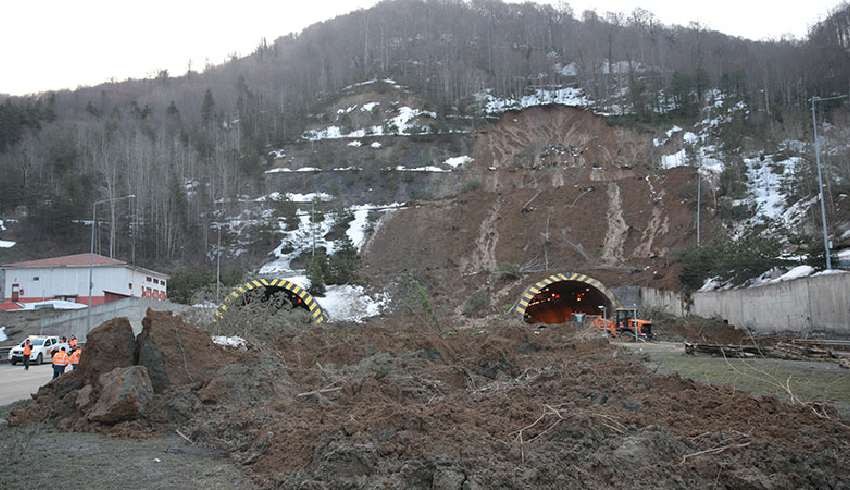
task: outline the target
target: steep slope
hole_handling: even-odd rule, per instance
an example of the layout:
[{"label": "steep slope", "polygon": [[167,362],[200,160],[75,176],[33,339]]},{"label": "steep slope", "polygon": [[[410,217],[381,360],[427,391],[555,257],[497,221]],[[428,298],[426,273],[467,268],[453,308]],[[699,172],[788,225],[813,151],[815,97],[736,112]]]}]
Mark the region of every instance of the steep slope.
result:
[{"label": "steep slope", "polygon": [[[378,231],[365,259],[373,276],[391,276],[394,271],[405,270],[436,275],[460,288],[474,288],[488,275],[506,269],[527,273],[579,271],[603,278],[611,286],[642,284],[676,288],[678,281],[673,252],[694,242],[696,171],[684,167],[658,173],[649,170],[649,137],[608,125],[602,117],[577,108],[541,108],[508,113],[476,134],[474,160],[463,177],[470,183],[481,177],[482,185],[457,197],[402,210],[392,214]],[[707,236],[719,229],[718,220],[706,212],[702,226]]]}]

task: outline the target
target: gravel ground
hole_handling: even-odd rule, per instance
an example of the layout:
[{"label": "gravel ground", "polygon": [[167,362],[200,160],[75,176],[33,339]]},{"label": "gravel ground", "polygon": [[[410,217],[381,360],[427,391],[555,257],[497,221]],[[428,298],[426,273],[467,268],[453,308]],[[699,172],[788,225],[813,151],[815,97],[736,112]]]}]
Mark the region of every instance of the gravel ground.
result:
[{"label": "gravel ground", "polygon": [[85,489],[89,490],[124,488],[153,489],[214,489],[255,488],[241,470],[227,459],[208,450],[191,447],[178,437],[143,440],[128,440],[107,437],[99,434],[58,432],[44,427],[11,428],[0,428],[0,457],[4,462],[0,467],[0,489],[47,488],[61,482],[62,489]]}]

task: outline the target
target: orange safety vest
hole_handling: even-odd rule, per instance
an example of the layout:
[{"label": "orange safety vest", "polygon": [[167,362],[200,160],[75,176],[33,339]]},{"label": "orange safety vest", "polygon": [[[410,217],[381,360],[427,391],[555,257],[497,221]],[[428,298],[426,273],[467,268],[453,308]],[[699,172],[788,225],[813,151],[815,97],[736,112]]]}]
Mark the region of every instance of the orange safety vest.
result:
[{"label": "orange safety vest", "polygon": [[80,360],[81,351],[80,350],[76,350],[69,356],[69,360],[71,364],[75,365],[75,366],[79,364]]},{"label": "orange safety vest", "polygon": [[69,342],[70,347],[73,349],[75,349],[77,346],[77,340],[75,339],[71,339]]},{"label": "orange safety vest", "polygon": [[53,354],[52,361],[53,365],[66,366],[69,360],[69,356],[63,351],[59,351]]},{"label": "orange safety vest", "polygon": [[31,355],[32,349],[31,345],[27,344],[25,344],[23,348],[23,355],[27,357],[28,357]]}]

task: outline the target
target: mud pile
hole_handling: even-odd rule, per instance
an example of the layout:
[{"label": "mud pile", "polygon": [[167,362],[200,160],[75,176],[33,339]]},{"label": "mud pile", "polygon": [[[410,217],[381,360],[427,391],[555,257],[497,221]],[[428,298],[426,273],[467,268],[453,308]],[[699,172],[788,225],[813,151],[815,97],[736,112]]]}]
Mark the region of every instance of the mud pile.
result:
[{"label": "mud pile", "polygon": [[[465,489],[502,488],[619,488],[652,487],[816,488],[850,486],[850,429],[830,411],[747,394],[672,377],[657,376],[646,370],[639,361],[620,352],[593,333],[554,328],[538,331],[503,322],[479,329],[434,329],[411,318],[390,318],[355,329],[330,326],[283,332],[260,353],[219,352],[219,366],[203,365],[188,378],[171,377],[171,383],[156,391],[136,419],[111,425],[85,418],[87,412],[71,404],[70,412],[43,410],[67,398],[76,400],[84,388],[82,378],[67,376],[45,388],[31,405],[17,412],[13,424],[26,422],[21,413],[39,413],[43,419],[56,421],[83,430],[106,430],[127,435],[180,431],[197,444],[223,450],[249,471],[258,485],[271,488],[316,488],[367,487]],[[150,318],[147,339],[178,340],[165,334],[176,327],[182,342],[192,337],[189,326],[175,320]],[[168,372],[185,369],[182,351],[158,345]],[[203,356],[212,355],[198,339],[194,345]],[[125,369],[153,369],[137,365]]]},{"label": "mud pile", "polygon": [[158,312],[149,310],[144,320],[142,333],[136,339],[127,318],[118,318],[102,324],[89,333],[79,369],[64,375],[39,389],[30,405],[14,410],[10,415],[10,423],[16,425],[51,420],[60,427],[78,430],[152,429],[151,420],[168,420],[162,409],[173,394],[170,388],[190,385],[198,388],[209,383],[217,368],[238,360],[238,354],[224,351],[212,343],[209,335],[168,312]]}]

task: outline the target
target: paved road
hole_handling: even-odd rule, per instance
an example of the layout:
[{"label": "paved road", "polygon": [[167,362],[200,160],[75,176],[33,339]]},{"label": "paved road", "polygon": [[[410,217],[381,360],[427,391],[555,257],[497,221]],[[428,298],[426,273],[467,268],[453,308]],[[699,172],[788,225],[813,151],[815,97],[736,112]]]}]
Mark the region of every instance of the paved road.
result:
[{"label": "paved road", "polygon": [[9,364],[0,365],[0,406],[9,404],[16,401],[29,398],[29,394],[37,392],[38,388],[52,379],[52,366],[47,364],[39,366],[31,366],[28,371],[24,369],[22,365],[12,366]]}]

